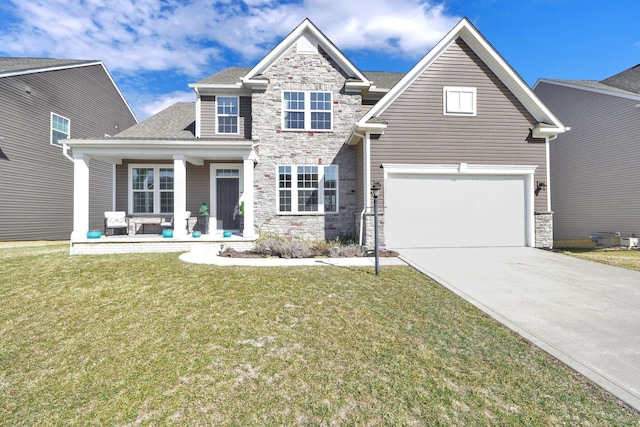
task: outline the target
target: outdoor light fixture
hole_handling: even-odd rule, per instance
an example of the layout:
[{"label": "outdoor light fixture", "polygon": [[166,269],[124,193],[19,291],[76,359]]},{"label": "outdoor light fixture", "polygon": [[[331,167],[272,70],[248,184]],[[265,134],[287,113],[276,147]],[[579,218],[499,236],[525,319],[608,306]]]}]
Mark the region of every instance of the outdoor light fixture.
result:
[{"label": "outdoor light fixture", "polygon": [[377,202],[379,194],[381,188],[380,184],[376,180],[373,184],[371,188],[371,194],[374,200],[374,231],[375,239],[374,237],[375,245],[374,249],[375,255],[375,274],[379,276],[379,243],[378,220],[378,206]]}]

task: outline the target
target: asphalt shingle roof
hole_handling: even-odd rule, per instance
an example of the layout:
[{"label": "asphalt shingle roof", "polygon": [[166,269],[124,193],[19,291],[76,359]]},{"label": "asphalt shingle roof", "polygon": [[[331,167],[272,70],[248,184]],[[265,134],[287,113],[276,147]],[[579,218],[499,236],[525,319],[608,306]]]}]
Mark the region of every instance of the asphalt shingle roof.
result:
[{"label": "asphalt shingle roof", "polygon": [[364,71],[365,76],[372,81],[374,86],[378,88],[385,89],[390,89],[402,79],[406,74],[402,72],[395,72],[373,71]]},{"label": "asphalt shingle roof", "polygon": [[616,92],[618,93],[637,96],[638,93],[626,90],[620,89],[616,87],[602,83],[602,81],[588,80],[575,80],[553,79],[545,79],[552,82],[564,83],[587,88],[603,90],[611,92]]},{"label": "asphalt shingle roof", "polygon": [[639,64],[615,75],[601,81],[603,84],[627,91],[635,93],[640,95],[640,64]]},{"label": "asphalt shingle roof", "polygon": [[76,60],[47,58],[29,58],[7,57],[0,57],[0,74],[5,73],[28,72],[40,69],[55,67],[60,67],[74,65],[78,65],[97,62],[97,60]]},{"label": "asphalt shingle roof", "polygon": [[[248,74],[252,68],[246,67],[231,67],[196,82],[197,85],[210,84],[234,84],[240,82],[240,78]],[[378,88],[383,89],[391,89],[406,73],[397,72],[371,71],[363,72],[368,79],[372,80],[374,85]]]},{"label": "asphalt shingle roof", "polygon": [[234,84],[240,82],[240,78],[246,75],[252,68],[246,67],[230,67],[210,76],[203,79],[197,82],[198,85],[203,84]]},{"label": "asphalt shingle roof", "polygon": [[195,102],[178,102],[143,121],[121,132],[113,137],[123,139],[130,138],[141,139],[145,138],[156,139],[191,139],[195,138]]}]

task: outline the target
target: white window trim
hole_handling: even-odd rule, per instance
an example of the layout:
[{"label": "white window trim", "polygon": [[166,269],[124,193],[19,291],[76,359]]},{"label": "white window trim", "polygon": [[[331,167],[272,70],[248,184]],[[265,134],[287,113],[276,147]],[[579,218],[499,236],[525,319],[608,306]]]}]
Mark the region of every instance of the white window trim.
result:
[{"label": "white window trim", "polygon": [[[60,143],[55,143],[53,139],[53,135],[54,127],[53,128],[54,116],[55,116],[59,117],[68,121],[69,125],[69,131],[66,139],[70,139],[71,129],[71,120],[59,114],[52,112],[51,111],[50,118],[50,127],[49,131],[50,137],[50,145],[51,145],[62,148],[64,144]],[[56,128],[55,130],[59,132]]]},{"label": "white window trim", "polygon": [[[477,88],[473,87],[447,86],[443,86],[443,115],[462,116],[477,116]],[[450,92],[469,93],[472,95],[472,103],[471,110],[466,110],[450,108],[448,104],[448,96]]]},{"label": "white window trim", "polygon": [[[340,189],[340,174],[338,165],[332,165],[285,164],[276,166],[276,180],[275,184],[276,190],[276,209],[278,215],[331,215],[338,214],[340,210],[339,207],[340,203],[339,199]],[[297,167],[318,167],[318,211],[298,211],[298,196]],[[291,167],[292,182],[291,191],[291,197],[292,211],[280,211],[280,204],[279,172],[279,167],[287,167]],[[325,167],[335,167],[337,172],[336,188],[331,190],[336,190],[336,211],[325,212],[324,193],[325,190],[324,185]]]},{"label": "white window trim", "polygon": [[[236,135],[240,134],[240,96],[220,95],[215,95],[215,133],[222,135]],[[237,102],[237,115],[225,114],[220,115],[218,112],[218,102],[219,98],[235,98]],[[219,132],[219,125],[218,118],[221,117],[234,117],[234,115],[237,119],[237,132]]]},{"label": "white window trim", "polygon": [[[281,98],[282,113],[281,114],[281,129],[286,132],[332,132],[334,124],[333,103],[333,92],[326,90],[316,90],[308,91],[302,90],[288,89],[282,91]],[[301,111],[299,110],[287,110],[285,107],[285,92],[300,92],[304,93],[304,119],[305,127],[300,129],[291,129],[285,127],[285,111]],[[331,129],[315,129],[311,128],[311,112],[327,112],[330,114],[331,122]],[[330,94],[330,100],[331,110],[311,110],[311,93],[326,93]]]},{"label": "white window trim", "polygon": [[[166,215],[173,214],[173,212],[160,212],[160,192],[165,190],[161,190],[159,184],[159,178],[160,176],[159,169],[170,169],[174,170],[174,181],[175,179],[175,169],[173,164],[166,163],[168,164],[129,164],[128,171],[127,185],[128,187],[128,213],[131,215]],[[133,205],[132,170],[135,168],[154,168],[154,177],[157,181],[157,185],[154,185],[154,205],[153,212],[149,213],[143,212],[133,212]],[[174,187],[174,204],[175,202],[175,185]]]}]

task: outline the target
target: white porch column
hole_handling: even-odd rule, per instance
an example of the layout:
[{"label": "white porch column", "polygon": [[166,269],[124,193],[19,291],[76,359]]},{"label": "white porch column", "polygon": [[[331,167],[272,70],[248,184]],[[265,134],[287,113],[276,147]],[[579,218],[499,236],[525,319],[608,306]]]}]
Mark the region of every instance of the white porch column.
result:
[{"label": "white porch column", "polygon": [[255,232],[254,221],[254,160],[250,155],[249,158],[243,160],[243,194],[240,200],[244,202],[244,222],[243,237],[254,237]]},{"label": "white porch column", "polygon": [[86,239],[89,228],[89,169],[90,157],[81,153],[74,153],[74,194],[73,217],[73,228],[71,240]]},{"label": "white porch column", "polygon": [[174,237],[186,236],[187,232],[186,225],[187,225],[186,210],[186,191],[187,187],[186,178],[186,161],[183,155],[174,155]]}]

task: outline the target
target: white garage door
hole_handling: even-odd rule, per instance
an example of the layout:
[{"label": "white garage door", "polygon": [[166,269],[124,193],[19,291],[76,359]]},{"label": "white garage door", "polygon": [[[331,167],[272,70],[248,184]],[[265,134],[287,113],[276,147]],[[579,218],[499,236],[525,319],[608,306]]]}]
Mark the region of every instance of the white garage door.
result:
[{"label": "white garage door", "polygon": [[389,174],[385,181],[385,240],[388,248],[441,247],[526,246],[526,192],[524,176],[476,175],[447,175]]}]

